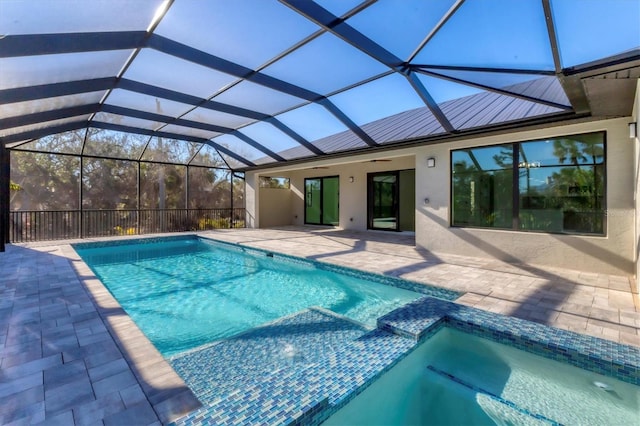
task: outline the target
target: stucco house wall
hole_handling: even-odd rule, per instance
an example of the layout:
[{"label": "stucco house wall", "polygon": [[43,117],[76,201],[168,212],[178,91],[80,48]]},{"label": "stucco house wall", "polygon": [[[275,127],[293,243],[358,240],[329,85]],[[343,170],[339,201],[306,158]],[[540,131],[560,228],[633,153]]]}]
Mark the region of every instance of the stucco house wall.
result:
[{"label": "stucco house wall", "polygon": [[[592,272],[632,275],[635,269],[634,239],[635,227],[635,204],[633,198],[634,174],[634,144],[629,140],[627,119],[614,119],[490,137],[486,137],[444,144],[438,144],[415,149],[417,161],[416,174],[417,185],[416,222],[416,245],[436,253],[453,253],[462,255],[495,258],[510,261],[569,268]],[[589,236],[554,234],[486,229],[450,227],[450,151],[460,148],[539,139],[551,137],[599,131],[606,130],[607,207],[606,236]],[[436,168],[427,168],[425,164],[428,157],[436,157]],[[429,198],[429,204],[424,203],[424,198]]]},{"label": "stucco house wall", "polygon": [[[375,171],[399,170],[416,168],[415,198],[416,210],[416,245],[434,253],[447,253],[498,259],[544,266],[562,267],[597,273],[634,275],[638,267],[637,256],[636,210],[640,205],[634,198],[634,188],[639,185],[636,170],[636,148],[628,133],[628,123],[631,117],[588,122],[453,141],[335,159],[328,159],[263,171],[266,175],[291,177],[290,218],[293,225],[304,225],[304,178],[323,176],[340,176],[340,228],[366,231],[367,225],[367,191],[366,174]],[[606,131],[607,207],[606,234],[601,236],[567,235],[488,229],[450,227],[450,153],[453,149],[540,139],[597,131]],[[247,172],[247,185],[256,185],[260,171]],[[259,209],[260,203],[269,202],[264,199],[247,202],[247,208]],[[428,168],[425,162],[428,157],[436,158],[436,167]],[[247,198],[259,193],[248,187]],[[250,216],[261,217],[255,210],[247,212]],[[263,226],[257,220],[253,226]],[[349,182],[352,175],[355,182]]]}]

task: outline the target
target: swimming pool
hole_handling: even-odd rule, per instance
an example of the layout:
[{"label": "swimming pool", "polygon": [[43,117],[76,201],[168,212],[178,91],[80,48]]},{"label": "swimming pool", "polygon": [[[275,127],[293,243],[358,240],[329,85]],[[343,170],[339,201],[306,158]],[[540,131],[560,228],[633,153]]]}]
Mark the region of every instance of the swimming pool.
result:
[{"label": "swimming pool", "polygon": [[312,306],[320,306],[372,327],[380,316],[415,299],[428,295],[450,299],[457,297],[457,293],[393,278],[380,276],[262,251],[240,247],[193,236],[182,236],[103,243],[83,243],[74,245],[74,249],[101,280],[133,320],[164,356],[168,357],[199,346],[231,336],[254,327]]},{"label": "swimming pool", "polygon": [[407,425],[430,424],[445,425],[546,424],[623,425],[637,424],[640,414],[640,387],[582,369],[445,327],[428,340],[325,422],[324,426],[343,425]]}]

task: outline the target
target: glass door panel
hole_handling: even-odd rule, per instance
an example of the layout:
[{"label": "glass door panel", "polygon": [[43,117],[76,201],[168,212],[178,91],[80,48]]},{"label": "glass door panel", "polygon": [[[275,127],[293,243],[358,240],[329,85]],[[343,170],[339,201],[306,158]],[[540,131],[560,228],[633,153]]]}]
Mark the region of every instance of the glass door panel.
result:
[{"label": "glass door panel", "polygon": [[322,198],[323,202],[322,207],[322,218],[321,223],[325,225],[330,225],[337,226],[339,223],[339,177],[331,177],[329,178],[324,178],[322,182]]},{"label": "glass door panel", "polygon": [[414,168],[409,170],[403,170],[399,172],[398,187],[399,185],[399,231],[415,231],[415,172]]},{"label": "glass door panel", "polygon": [[369,228],[373,229],[398,230],[398,176],[398,172],[385,172],[381,173],[369,174],[369,183],[368,187],[369,193]]},{"label": "glass door panel", "polygon": [[305,223],[312,224],[321,224],[321,179],[305,179]]},{"label": "glass door panel", "polygon": [[333,175],[332,177],[312,178],[305,179],[305,224],[330,225],[337,226],[339,223],[339,177]]}]

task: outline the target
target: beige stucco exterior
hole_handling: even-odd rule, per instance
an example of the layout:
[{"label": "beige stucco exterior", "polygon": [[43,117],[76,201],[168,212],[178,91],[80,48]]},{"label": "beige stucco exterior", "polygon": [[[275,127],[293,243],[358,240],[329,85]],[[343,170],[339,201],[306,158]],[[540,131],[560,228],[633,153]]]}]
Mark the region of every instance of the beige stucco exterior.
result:
[{"label": "beige stucco exterior", "polygon": [[[640,139],[637,134],[633,143],[635,149],[634,156],[635,185],[634,186],[634,197],[636,217],[634,235],[634,241],[635,247],[634,251],[635,261],[635,281],[634,279],[635,288],[633,288],[634,292],[640,293],[640,214],[637,213],[640,212]],[[631,122],[636,122],[636,129],[637,129],[640,113],[640,81],[638,79],[635,98]]]},{"label": "beige stucco exterior", "polygon": [[[398,170],[416,168],[416,245],[437,254],[444,253],[467,255],[611,274],[635,275],[637,266],[636,209],[640,207],[634,198],[634,191],[630,189],[640,185],[636,169],[637,147],[629,137],[628,125],[631,117],[607,120],[595,121],[467,139],[335,159],[320,160],[301,165],[247,172],[247,207],[249,216],[257,219],[249,226],[266,227],[273,223],[267,216],[275,215],[289,220],[277,220],[280,225],[304,225],[304,177],[340,176],[340,228],[364,231],[367,227],[367,191],[366,174],[375,171]],[[459,148],[538,139],[605,130],[607,147],[607,223],[605,236],[586,236],[450,227],[450,151]],[[265,197],[266,193],[257,191],[257,178],[261,173],[269,176],[289,177],[291,181],[290,203],[283,202],[281,197]],[[428,168],[425,162],[428,157],[436,158],[436,167]]]}]

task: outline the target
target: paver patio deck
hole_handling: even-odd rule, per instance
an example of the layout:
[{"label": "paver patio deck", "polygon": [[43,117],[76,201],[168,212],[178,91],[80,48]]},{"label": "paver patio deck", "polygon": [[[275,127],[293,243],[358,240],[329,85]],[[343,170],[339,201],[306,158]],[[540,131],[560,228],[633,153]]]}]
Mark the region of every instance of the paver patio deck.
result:
[{"label": "paver patio deck", "polygon": [[[0,424],[19,424],[45,422],[49,424],[163,424],[197,407],[199,403],[184,383],[132,322],[66,241],[9,246],[0,258]],[[630,278],[553,268],[511,264],[495,260],[449,255],[437,255],[415,248],[413,235],[385,232],[355,232],[315,227],[287,227],[275,229],[243,229],[202,232],[203,236],[436,285],[465,293],[457,302],[466,305],[640,347],[640,302],[637,294],[632,294]]]}]

